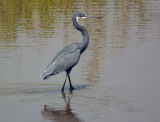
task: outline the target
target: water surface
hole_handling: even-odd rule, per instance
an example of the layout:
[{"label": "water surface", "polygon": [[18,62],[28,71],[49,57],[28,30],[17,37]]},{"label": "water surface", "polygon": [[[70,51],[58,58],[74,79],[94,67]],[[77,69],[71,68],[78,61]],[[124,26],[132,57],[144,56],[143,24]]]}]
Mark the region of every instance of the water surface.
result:
[{"label": "water surface", "polygon": [[[46,1],[41,1],[14,0],[10,1],[0,1],[0,79],[0,117],[3,122],[17,121],[43,122],[58,121],[56,122],[65,121],[106,121],[113,122],[117,121],[124,122],[124,121],[131,122],[139,121],[146,122],[156,122],[160,121],[160,75],[159,77],[160,67],[159,63],[160,61],[160,2],[156,0],[138,0],[140,1],[133,0],[129,1],[119,0],[113,0],[109,1],[101,0],[89,1],[71,0],[67,1],[61,0],[54,1],[50,0]],[[71,94],[68,83],[66,85],[65,94],[60,93],[65,77],[65,73],[59,74],[45,81],[39,78],[40,71],[42,67],[48,64],[58,51],[67,45],[75,42],[79,42],[83,39],[81,35],[73,26],[71,20],[73,13],[80,11],[90,15],[104,17],[100,19],[90,19],[80,20],[80,24],[87,28],[90,38],[90,42],[89,46],[82,56],[78,65],[73,70],[71,74],[72,83],[76,89]]]}]

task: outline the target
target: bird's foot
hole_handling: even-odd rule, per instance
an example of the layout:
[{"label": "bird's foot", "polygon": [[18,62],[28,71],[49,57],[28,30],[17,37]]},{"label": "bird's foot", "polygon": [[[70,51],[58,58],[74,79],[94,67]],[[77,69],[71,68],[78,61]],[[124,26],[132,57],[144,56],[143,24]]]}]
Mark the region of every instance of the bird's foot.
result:
[{"label": "bird's foot", "polygon": [[71,91],[75,89],[72,85],[70,88]]}]

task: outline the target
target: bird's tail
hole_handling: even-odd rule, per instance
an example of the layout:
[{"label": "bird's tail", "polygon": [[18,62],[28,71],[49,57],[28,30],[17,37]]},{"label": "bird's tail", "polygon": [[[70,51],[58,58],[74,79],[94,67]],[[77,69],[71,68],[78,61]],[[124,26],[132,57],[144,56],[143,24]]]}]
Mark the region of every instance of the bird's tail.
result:
[{"label": "bird's tail", "polygon": [[43,66],[45,67],[42,67],[40,75],[40,78],[44,79],[43,80],[47,79],[52,75],[48,73],[47,70],[47,66]]},{"label": "bird's tail", "polygon": [[46,70],[46,66],[43,66],[41,70],[40,77],[40,78],[44,79]]},{"label": "bird's tail", "polygon": [[53,71],[53,69],[48,66],[44,66],[44,68],[43,66],[40,74],[40,78],[42,78],[44,80],[49,78],[53,75],[57,74],[57,73]]}]

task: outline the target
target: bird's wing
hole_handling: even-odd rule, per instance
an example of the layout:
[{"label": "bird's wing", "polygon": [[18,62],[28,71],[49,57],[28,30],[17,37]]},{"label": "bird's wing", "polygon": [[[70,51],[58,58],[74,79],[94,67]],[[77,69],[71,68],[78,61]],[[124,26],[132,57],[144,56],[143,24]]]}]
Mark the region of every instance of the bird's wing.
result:
[{"label": "bird's wing", "polygon": [[42,69],[41,73],[41,77],[44,78],[44,77],[54,75],[67,70],[67,69],[72,67],[76,65],[78,63],[80,56],[80,50],[78,49],[78,45],[79,44],[76,43],[72,44],[68,46],[59,52],[53,59],[48,66],[47,66],[43,69]]},{"label": "bird's wing", "polygon": [[75,66],[78,62],[80,58],[80,49],[76,49],[76,50],[72,52],[68,52],[63,55],[63,56],[58,59],[54,66],[55,66],[55,71],[59,73],[67,70]]},{"label": "bird's wing", "polygon": [[79,48],[78,45],[80,44],[76,43],[73,43],[69,45],[63,49],[55,56],[51,62],[52,64],[52,61],[59,57],[65,53],[70,53],[75,51],[75,50]]}]

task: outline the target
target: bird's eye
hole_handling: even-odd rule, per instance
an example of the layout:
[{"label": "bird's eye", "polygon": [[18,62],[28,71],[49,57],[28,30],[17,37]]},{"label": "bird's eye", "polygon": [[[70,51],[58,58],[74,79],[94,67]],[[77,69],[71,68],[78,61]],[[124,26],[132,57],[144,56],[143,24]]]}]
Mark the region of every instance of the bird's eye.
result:
[{"label": "bird's eye", "polygon": [[82,14],[79,16],[83,17],[85,15]]}]

